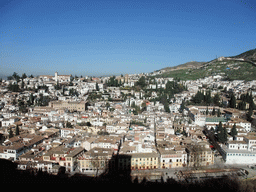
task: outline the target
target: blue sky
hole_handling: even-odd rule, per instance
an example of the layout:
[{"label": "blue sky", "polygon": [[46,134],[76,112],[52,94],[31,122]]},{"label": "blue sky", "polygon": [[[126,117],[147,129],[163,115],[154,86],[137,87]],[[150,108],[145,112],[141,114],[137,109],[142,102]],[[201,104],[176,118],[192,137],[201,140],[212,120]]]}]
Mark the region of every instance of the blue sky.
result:
[{"label": "blue sky", "polygon": [[190,61],[208,61],[220,56],[230,56],[239,54],[250,49],[256,48],[256,0],[250,0],[220,0],[209,1],[205,0],[160,0],[156,1],[146,0],[118,0],[114,1],[102,0],[63,0],[59,1],[49,0],[12,0],[0,0],[0,74],[11,75],[14,71],[20,74],[48,74],[53,75],[56,70],[59,74],[88,75],[104,75],[149,72],[166,67],[173,66]]}]

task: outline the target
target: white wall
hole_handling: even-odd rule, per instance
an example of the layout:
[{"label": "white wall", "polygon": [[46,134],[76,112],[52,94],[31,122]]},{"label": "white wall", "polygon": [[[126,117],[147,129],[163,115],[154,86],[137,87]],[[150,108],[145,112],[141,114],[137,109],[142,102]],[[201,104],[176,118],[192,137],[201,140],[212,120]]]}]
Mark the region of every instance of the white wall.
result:
[{"label": "white wall", "polygon": [[230,152],[226,154],[226,164],[256,164],[256,153],[246,152],[247,153],[237,152],[233,152],[235,153]]}]

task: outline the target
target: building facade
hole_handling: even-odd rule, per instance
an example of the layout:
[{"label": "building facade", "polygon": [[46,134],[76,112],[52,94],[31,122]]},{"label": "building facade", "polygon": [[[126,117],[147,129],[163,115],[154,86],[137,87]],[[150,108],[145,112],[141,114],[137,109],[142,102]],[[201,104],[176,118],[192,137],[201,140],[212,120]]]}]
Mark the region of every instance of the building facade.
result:
[{"label": "building facade", "polygon": [[160,168],[165,169],[175,168],[179,167],[183,167],[187,166],[187,154],[184,147],[184,150],[179,151],[171,150],[159,149],[161,155]]}]

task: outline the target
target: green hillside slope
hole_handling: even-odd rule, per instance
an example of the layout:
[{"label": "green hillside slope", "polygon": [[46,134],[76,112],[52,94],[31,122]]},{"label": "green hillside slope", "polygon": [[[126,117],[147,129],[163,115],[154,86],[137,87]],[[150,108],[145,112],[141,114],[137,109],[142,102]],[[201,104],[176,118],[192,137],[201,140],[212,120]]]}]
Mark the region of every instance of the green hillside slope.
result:
[{"label": "green hillside slope", "polygon": [[[244,62],[240,61],[236,61],[228,60],[224,59],[223,61],[218,61],[216,58],[215,60],[205,63],[201,65],[198,65],[192,68],[186,68],[170,71],[166,71],[160,75],[156,75],[156,77],[168,77],[179,78],[182,80],[195,80],[201,78],[202,78],[213,75],[220,75],[224,76],[229,80],[248,80],[246,81],[256,80],[256,66],[251,63]],[[235,59],[240,58],[247,59],[251,61],[254,61],[256,54],[256,49],[254,49],[245,52],[239,55],[233,57],[230,59],[234,58]]]},{"label": "green hillside slope", "polygon": [[213,61],[211,64],[205,65],[199,68],[195,69],[183,69],[174,71],[170,71],[156,76],[157,77],[171,77],[175,78],[176,77],[181,79],[182,80],[195,80],[201,78],[202,78],[213,75],[221,75],[227,77],[228,80],[248,80],[246,81],[256,80],[256,67],[249,63],[244,62],[230,61]]}]

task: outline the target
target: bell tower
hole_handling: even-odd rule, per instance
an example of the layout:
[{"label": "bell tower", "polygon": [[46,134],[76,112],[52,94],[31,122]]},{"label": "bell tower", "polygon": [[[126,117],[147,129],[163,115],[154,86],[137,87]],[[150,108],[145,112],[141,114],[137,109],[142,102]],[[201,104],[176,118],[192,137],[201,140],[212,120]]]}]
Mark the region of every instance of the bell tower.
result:
[{"label": "bell tower", "polygon": [[55,80],[57,83],[58,77],[58,72],[55,72]]}]

